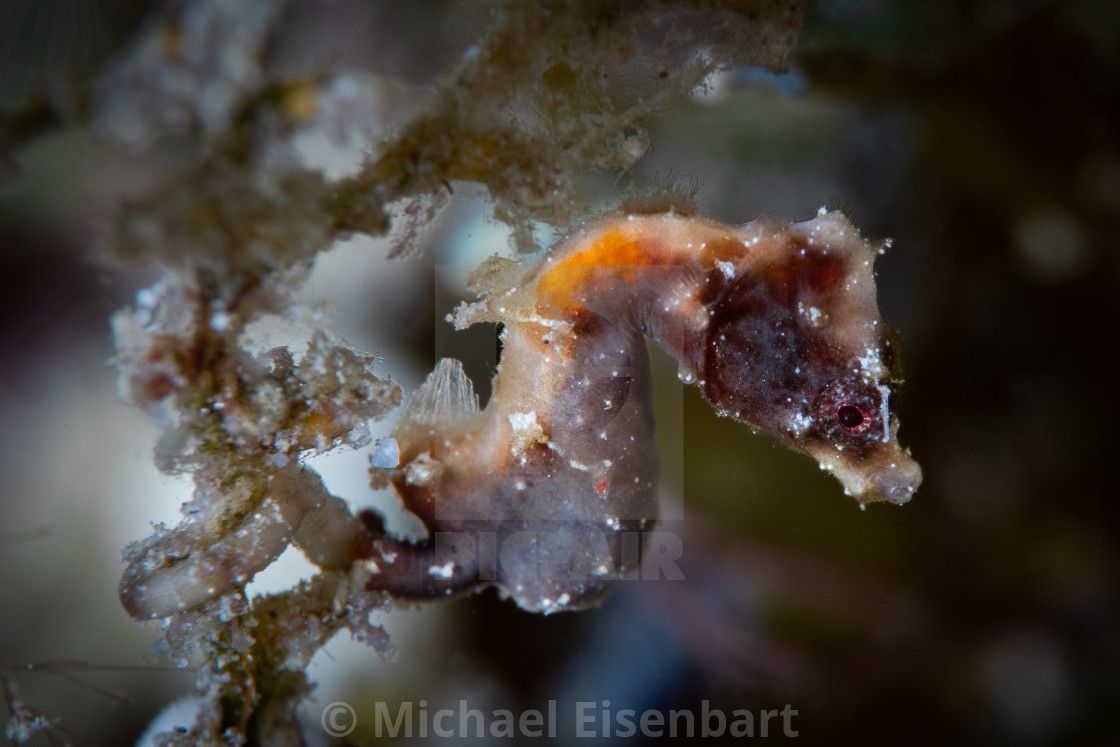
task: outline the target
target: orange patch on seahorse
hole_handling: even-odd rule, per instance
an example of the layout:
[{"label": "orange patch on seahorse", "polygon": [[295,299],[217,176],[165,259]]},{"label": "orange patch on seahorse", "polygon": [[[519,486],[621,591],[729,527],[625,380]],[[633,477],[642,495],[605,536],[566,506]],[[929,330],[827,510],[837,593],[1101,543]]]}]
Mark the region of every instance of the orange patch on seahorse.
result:
[{"label": "orange patch on seahorse", "polygon": [[589,248],[574,253],[546,272],[539,281],[538,289],[541,308],[563,309],[568,312],[576,312],[584,308],[582,298],[595,291],[598,286],[614,286],[619,279],[632,286],[637,281],[639,267],[674,263],[662,242],[654,238],[634,236],[617,229],[606,233],[594,241]]}]

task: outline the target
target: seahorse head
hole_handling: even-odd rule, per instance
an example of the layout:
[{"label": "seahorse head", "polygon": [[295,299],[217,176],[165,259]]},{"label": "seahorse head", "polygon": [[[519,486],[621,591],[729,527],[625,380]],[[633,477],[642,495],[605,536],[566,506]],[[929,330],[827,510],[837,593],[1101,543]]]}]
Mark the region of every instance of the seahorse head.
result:
[{"label": "seahorse head", "polygon": [[[816,219],[791,225],[757,221],[741,226],[743,244],[755,247],[742,260],[745,272],[715,268],[706,283],[710,316],[703,351],[702,389],[710,401],[723,413],[771,433],[790,446],[814,457],[824,469],[831,471],[861,504],[882,499],[899,504],[907,502],[922,480],[920,467],[898,441],[898,418],[891,412],[892,394],[899,383],[895,368],[896,346],[879,316],[872,265],[882,247],[867,243],[841,212],[821,213]],[[764,236],[766,240],[754,243],[750,236]]]}]

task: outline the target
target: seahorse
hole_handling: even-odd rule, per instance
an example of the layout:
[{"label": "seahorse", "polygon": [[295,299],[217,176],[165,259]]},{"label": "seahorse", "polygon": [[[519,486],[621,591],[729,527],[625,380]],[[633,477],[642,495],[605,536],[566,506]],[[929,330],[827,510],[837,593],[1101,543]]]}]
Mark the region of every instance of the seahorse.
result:
[{"label": "seahorse", "polygon": [[416,545],[381,535],[374,542],[368,586],[408,598],[428,598],[491,583],[527,610],[546,612],[591,605],[637,566],[643,541],[657,521],[657,461],[647,337],[678,360],[682,380],[696,385],[718,413],[770,434],[789,447],[813,457],[859,502],[907,503],[922,480],[920,467],[898,440],[899,420],[891,411],[897,350],[878,310],[872,263],[890,242],[866,241],[843,213],[822,208],[812,220],[792,223],[764,217],[737,226],[673,207],[645,210],[621,208],[580,225],[532,265],[492,257],[468,279],[481,300],[459,307],[450,319],[460,329],[481,321],[501,322],[502,356],[488,405],[480,411],[469,380],[455,361],[444,359],[412,398],[394,433],[401,459],[390,479],[405,509],[421,519],[430,536]]}]

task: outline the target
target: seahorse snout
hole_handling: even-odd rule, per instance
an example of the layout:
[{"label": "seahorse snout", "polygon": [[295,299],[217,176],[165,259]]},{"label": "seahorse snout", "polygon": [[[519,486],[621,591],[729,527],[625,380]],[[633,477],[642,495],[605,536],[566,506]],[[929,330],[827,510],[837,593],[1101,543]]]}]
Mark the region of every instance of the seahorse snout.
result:
[{"label": "seahorse snout", "polygon": [[877,500],[884,500],[899,505],[907,503],[922,481],[922,471],[917,462],[908,456],[902,458],[871,474],[866,483],[866,489],[862,495],[857,496],[862,503]]}]

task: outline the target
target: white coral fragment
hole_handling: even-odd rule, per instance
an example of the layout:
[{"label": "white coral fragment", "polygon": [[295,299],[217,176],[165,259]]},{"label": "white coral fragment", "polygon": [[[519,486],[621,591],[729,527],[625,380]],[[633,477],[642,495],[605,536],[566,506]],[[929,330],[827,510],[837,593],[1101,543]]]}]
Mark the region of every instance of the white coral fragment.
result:
[{"label": "white coral fragment", "polygon": [[510,451],[513,456],[517,456],[537,444],[547,444],[549,439],[543,428],[538,421],[535,410],[527,412],[515,412],[508,415],[508,419],[512,430],[510,442]]}]

